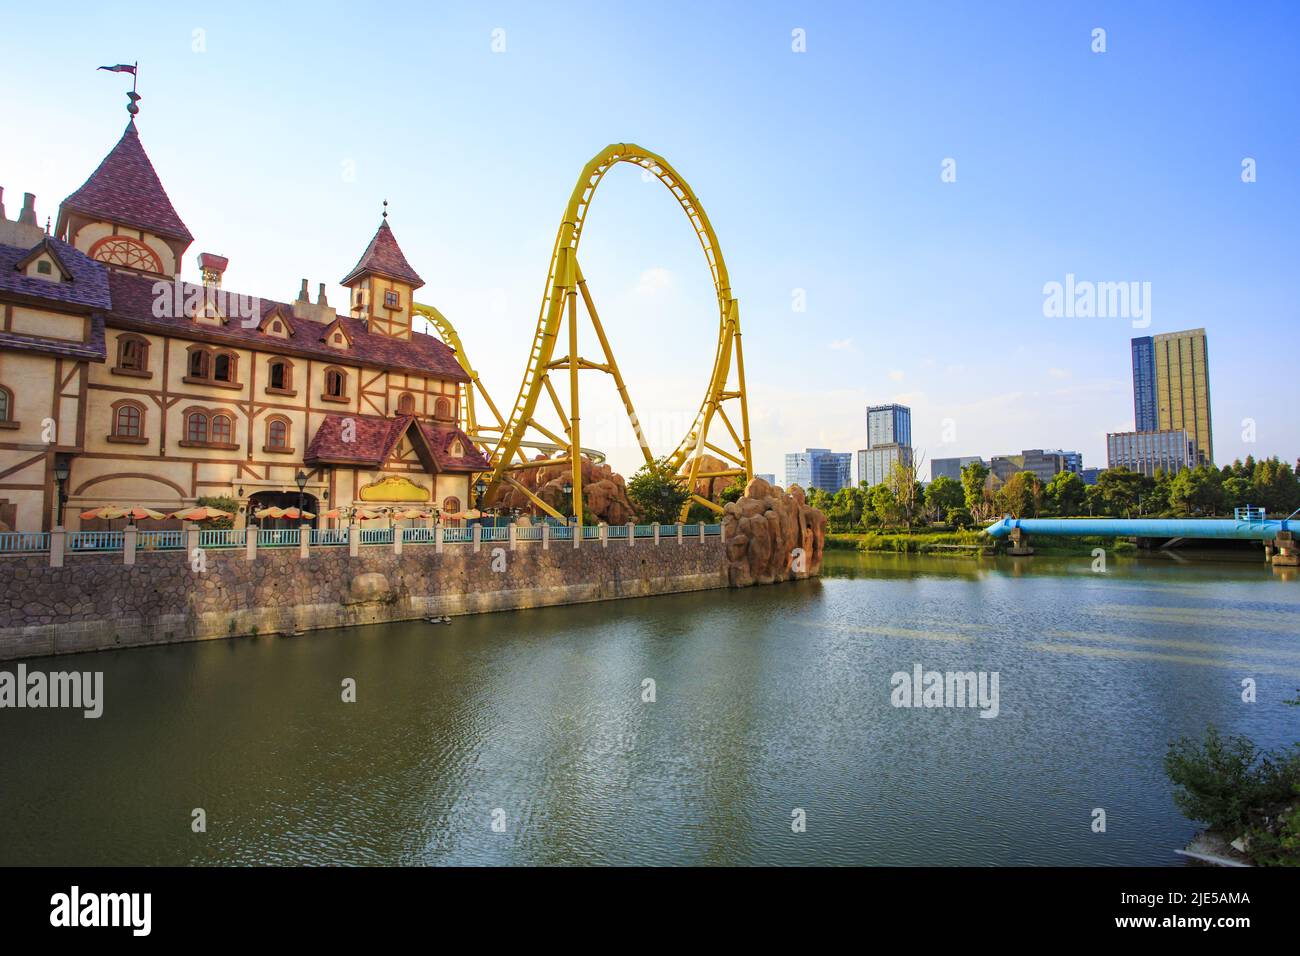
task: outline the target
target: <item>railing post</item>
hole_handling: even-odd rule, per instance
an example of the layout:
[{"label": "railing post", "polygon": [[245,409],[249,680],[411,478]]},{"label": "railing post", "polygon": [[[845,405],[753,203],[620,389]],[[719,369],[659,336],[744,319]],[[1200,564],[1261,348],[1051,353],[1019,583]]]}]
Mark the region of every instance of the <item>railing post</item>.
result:
[{"label": "railing post", "polygon": [[541,534],[542,550],[549,550],[549,530],[550,526],[549,522],[544,522],[541,526]]},{"label": "railing post", "polygon": [[193,560],[194,551],[199,548],[200,536],[198,526],[190,522],[183,522],[183,532],[185,556],[185,561],[190,564]]},{"label": "railing post", "polygon": [[394,555],[401,555],[403,550],[403,535],[404,529],[394,526],[393,531],[394,535],[393,540],[393,551]]},{"label": "railing post", "polygon": [[703,521],[699,521],[698,524],[699,544],[703,545],[705,541],[705,525]]},{"label": "railing post", "polygon": [[359,524],[353,519],[348,526],[348,545],[350,557],[359,557]]},{"label": "railing post", "polygon": [[719,531],[720,542],[725,544],[725,521],[720,520],[719,525],[720,530]]},{"label": "railing post", "polygon": [[246,535],[245,550],[246,561],[254,561],[256,557],[257,545],[257,540],[259,532],[259,526],[252,524],[247,524],[245,528]]},{"label": "railing post", "polygon": [[654,543],[657,547],[660,542],[660,538],[661,530],[659,522],[653,522],[653,533]]},{"label": "railing post", "polygon": [[479,553],[481,549],[482,527],[481,523],[475,523],[472,527],[472,531],[473,553]]},{"label": "railing post", "polygon": [[515,551],[517,546],[517,537],[516,524],[512,521],[509,525],[508,535],[509,547],[509,551]]},{"label": "railing post", "polygon": [[123,549],[123,563],[127,566],[133,566],[136,562],[136,554],[138,538],[138,530],[136,525],[132,524],[124,528],[123,540],[124,544]]},{"label": "railing post", "polygon": [[684,524],[679,520],[676,524],[676,538],[679,545],[683,544],[684,532]]},{"label": "railing post", "polygon": [[573,532],[572,537],[573,541],[572,546],[575,549],[579,548],[582,536],[582,524],[575,524],[571,526]]},{"label": "railing post", "polygon": [[301,560],[305,560],[309,557],[310,537],[311,527],[306,524],[300,524],[299,556]]},{"label": "railing post", "polygon": [[629,547],[634,546],[635,533],[636,527],[634,521],[630,521],[627,523]]},{"label": "railing post", "polygon": [[599,537],[602,548],[607,547],[608,545],[608,527],[607,523],[603,521],[599,523]]},{"label": "railing post", "polygon": [[435,553],[440,555],[443,551],[443,544],[444,532],[442,523],[439,521],[434,524]]},{"label": "railing post", "polygon": [[66,529],[62,526],[55,526],[50,533],[50,549],[49,553],[50,567],[56,568],[63,567],[66,547]]}]

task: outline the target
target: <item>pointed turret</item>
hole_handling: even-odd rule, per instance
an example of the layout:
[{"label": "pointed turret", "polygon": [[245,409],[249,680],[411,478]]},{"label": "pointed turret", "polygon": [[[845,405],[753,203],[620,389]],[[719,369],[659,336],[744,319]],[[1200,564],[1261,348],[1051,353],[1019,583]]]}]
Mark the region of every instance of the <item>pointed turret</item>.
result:
[{"label": "pointed turret", "polygon": [[120,139],[84,184],[61,203],[56,229],[56,234],[93,258],[133,270],[170,276],[177,274],[184,251],[194,238],[178,215],[140,141],[133,119]]},{"label": "pointed turret", "polygon": [[411,308],[414,291],[424,285],[423,281],[407,261],[387,221],[385,210],[383,220],[358,263],[340,282],[350,289],[352,314],[368,321],[370,331],[398,338],[409,339],[411,334]]}]

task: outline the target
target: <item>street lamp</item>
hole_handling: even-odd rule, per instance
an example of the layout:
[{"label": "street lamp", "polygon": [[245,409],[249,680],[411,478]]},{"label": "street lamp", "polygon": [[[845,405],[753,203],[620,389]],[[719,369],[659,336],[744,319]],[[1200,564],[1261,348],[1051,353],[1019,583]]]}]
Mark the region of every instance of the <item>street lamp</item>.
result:
[{"label": "street lamp", "polygon": [[[572,498],[573,492],[573,486],[571,482],[566,480],[563,486],[563,491],[566,497],[566,509],[570,519],[573,517],[573,502]],[[573,523],[570,521],[567,523]]]},{"label": "street lamp", "polygon": [[298,507],[300,524],[304,522],[302,514],[304,502],[304,492],[308,479],[306,474],[300,469],[296,472],[295,481],[299,490],[299,498]]},{"label": "street lamp", "polygon": [[57,484],[57,509],[56,526],[62,526],[63,514],[67,499],[66,484],[70,476],[70,462],[66,455],[57,455],[55,459],[54,474]]},{"label": "street lamp", "polygon": [[480,476],[475,483],[474,488],[476,495],[476,508],[481,511],[483,503],[483,498],[487,488],[487,482]]}]

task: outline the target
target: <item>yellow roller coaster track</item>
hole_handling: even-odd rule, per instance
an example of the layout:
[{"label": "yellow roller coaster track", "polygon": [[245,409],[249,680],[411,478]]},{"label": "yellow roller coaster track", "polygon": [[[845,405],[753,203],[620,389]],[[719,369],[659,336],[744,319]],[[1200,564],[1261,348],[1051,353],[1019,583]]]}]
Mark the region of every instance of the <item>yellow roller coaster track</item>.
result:
[{"label": "yellow roller coaster track", "polygon": [[[597,186],[612,166],[623,161],[637,166],[663,183],[680,203],[699,240],[713,278],[720,318],[714,363],[705,394],[690,428],[666,460],[693,491],[697,479],[736,476],[752,478],[752,461],[738,305],[733,295],[718,239],[702,206],[689,186],[661,156],[629,143],[606,147],[585,166],[570,197],[554,245],[535,336],[517,398],[509,419],[503,419],[469,362],[453,326],[433,307],[416,305],[415,312],[425,317],[456,354],[470,381],[462,386],[461,425],[474,439],[490,449],[491,466],[488,495],[503,481],[518,489],[543,510],[560,518],[559,514],[512,478],[512,470],[567,463],[572,473],[574,513],[582,521],[581,456],[597,457],[581,446],[578,371],[597,370],[611,375],[647,463],[654,459],[576,257],[587,211]],[[605,356],[602,363],[578,355],[578,306],[580,299]],[[563,436],[536,421],[537,405],[544,392],[549,398],[562,426]],[[735,448],[734,453],[708,439],[715,419],[721,420]],[[569,403],[566,409],[551,379],[551,371],[567,371]],[[701,458],[707,451],[733,466],[701,472]],[[554,352],[567,317],[568,355],[557,359]],[[539,448],[552,453],[544,460],[528,462],[522,448]],[[720,512],[720,506],[693,493],[681,510],[684,518],[692,500]],[[475,393],[488,407],[494,421],[479,421]],[[739,402],[739,431],[724,407],[727,401]],[[737,384],[729,388],[734,355]],[[547,440],[529,439],[534,432]]]}]

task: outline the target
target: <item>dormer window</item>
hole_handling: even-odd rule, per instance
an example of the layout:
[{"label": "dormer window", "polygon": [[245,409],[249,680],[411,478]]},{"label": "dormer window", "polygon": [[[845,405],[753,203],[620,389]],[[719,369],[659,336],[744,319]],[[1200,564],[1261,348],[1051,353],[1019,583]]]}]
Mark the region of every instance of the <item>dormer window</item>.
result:
[{"label": "dormer window", "polygon": [[52,275],[53,270],[51,263],[47,260],[40,260],[36,265],[36,271],[42,275]]},{"label": "dormer window", "polygon": [[282,323],[278,319],[272,323],[271,329],[272,333],[277,334],[281,334],[283,331],[283,327]]}]

